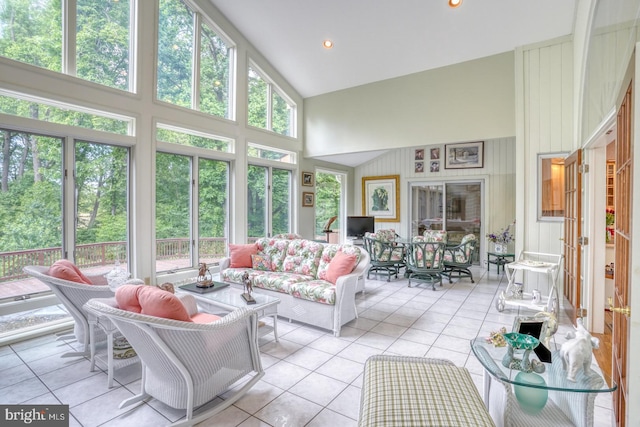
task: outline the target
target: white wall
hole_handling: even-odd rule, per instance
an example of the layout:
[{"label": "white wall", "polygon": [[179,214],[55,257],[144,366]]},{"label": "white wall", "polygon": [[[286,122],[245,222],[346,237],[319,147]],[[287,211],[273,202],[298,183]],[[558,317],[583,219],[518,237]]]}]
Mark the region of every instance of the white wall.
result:
[{"label": "white wall", "polygon": [[[561,254],[563,250],[561,240],[563,226],[561,222],[539,222],[537,214],[538,183],[537,162],[539,153],[573,152],[576,147],[573,129],[573,79],[573,45],[570,38],[561,38],[544,43],[516,49],[516,109],[518,113],[516,119],[516,161],[517,167],[516,198],[516,227],[517,233],[516,252],[523,250],[554,254]],[[559,278],[559,294],[562,295],[562,280]],[[532,280],[543,280],[537,277]]]},{"label": "white wall", "polygon": [[[444,169],[444,144],[410,147],[393,150],[355,168],[354,196],[351,206],[353,215],[362,215],[362,178],[371,176],[400,175],[400,222],[388,222],[376,223],[376,229],[394,228],[401,235],[408,236],[410,228],[409,200],[410,196],[409,182],[420,182],[473,179],[484,180],[485,197],[484,202],[484,233],[498,230],[510,224],[515,219],[515,179],[516,175],[515,162],[515,137],[484,140],[484,167],[480,169]],[[428,164],[429,149],[440,146],[440,172],[431,173],[426,165],[423,173],[415,173],[415,149],[424,147]],[[478,236],[484,244],[484,235]]]},{"label": "white wall", "polygon": [[305,148],[304,153],[306,157],[413,146],[482,140],[510,137],[515,134],[514,84],[513,51],[476,60],[387,80],[305,99]]}]

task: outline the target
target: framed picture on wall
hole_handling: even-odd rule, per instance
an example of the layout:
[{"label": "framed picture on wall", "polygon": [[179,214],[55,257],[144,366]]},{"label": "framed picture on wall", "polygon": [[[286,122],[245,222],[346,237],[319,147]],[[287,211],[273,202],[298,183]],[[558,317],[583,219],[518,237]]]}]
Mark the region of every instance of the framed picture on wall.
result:
[{"label": "framed picture on wall", "polygon": [[312,207],[314,206],[314,202],[315,194],[312,192],[303,192],[302,201],[302,206],[305,207]]},{"label": "framed picture on wall", "polygon": [[483,168],[484,154],[483,149],[484,145],[483,140],[479,142],[453,144],[449,144],[445,145],[445,154],[444,158],[445,164],[445,169],[456,169],[479,168]]},{"label": "framed picture on wall", "polygon": [[430,159],[433,160],[439,160],[440,158],[440,148],[438,147],[436,148],[431,148],[430,151]]},{"label": "framed picture on wall", "polygon": [[424,158],[424,149],[416,149],[415,151],[414,160],[423,160]]},{"label": "framed picture on wall", "polygon": [[362,177],[362,207],[364,216],[373,216],[376,222],[400,222],[400,216],[399,175],[391,175],[387,176]]},{"label": "framed picture on wall", "polygon": [[440,162],[438,161],[431,161],[430,164],[430,172],[439,172],[440,170]]},{"label": "framed picture on wall", "polygon": [[311,172],[302,172],[302,185],[305,186],[314,186],[314,174]]},{"label": "framed picture on wall", "polygon": [[415,173],[420,173],[424,172],[424,162],[420,161],[419,162],[415,162]]}]

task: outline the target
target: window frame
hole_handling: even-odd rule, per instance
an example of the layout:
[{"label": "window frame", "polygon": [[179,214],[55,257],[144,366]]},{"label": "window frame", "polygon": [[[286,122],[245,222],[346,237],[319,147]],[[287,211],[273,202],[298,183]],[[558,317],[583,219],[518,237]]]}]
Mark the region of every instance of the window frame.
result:
[{"label": "window frame", "polygon": [[[189,161],[190,175],[189,214],[190,218],[189,223],[191,247],[190,254],[190,265],[183,268],[158,271],[157,266],[158,257],[154,248],[154,270],[157,277],[162,277],[176,273],[196,270],[200,259],[198,242],[200,237],[199,226],[199,199],[200,195],[199,170],[200,160],[220,161],[227,163],[227,178],[226,189],[227,193],[226,224],[226,235],[229,236],[233,225],[233,220],[230,212],[234,202],[232,193],[233,183],[233,164],[235,160],[234,152],[225,152],[204,148],[184,145],[158,140],[156,129],[161,128],[208,138],[229,141],[229,150],[233,151],[236,143],[234,139],[183,127],[179,127],[158,122],[154,127],[154,139],[156,143],[156,153],[161,153],[186,157]],[[157,199],[154,194],[154,212],[157,207]],[[154,232],[153,243],[158,240]],[[158,171],[156,170],[154,177],[155,183]],[[154,230],[156,217],[154,214]],[[228,247],[229,240],[225,243]]]},{"label": "window frame", "polygon": [[[251,128],[266,130],[285,137],[297,138],[297,105],[285,91],[281,89],[267,73],[253,60],[249,58],[246,72],[247,78],[247,97],[246,104],[248,113],[250,101],[249,96],[249,71],[251,70],[257,74],[265,83],[267,87],[267,92],[266,97],[267,101],[266,110],[266,128],[258,127],[248,123],[249,113],[247,116],[247,126]],[[283,99],[290,108],[290,127],[288,134],[282,134],[273,130],[273,93],[275,93]]]}]

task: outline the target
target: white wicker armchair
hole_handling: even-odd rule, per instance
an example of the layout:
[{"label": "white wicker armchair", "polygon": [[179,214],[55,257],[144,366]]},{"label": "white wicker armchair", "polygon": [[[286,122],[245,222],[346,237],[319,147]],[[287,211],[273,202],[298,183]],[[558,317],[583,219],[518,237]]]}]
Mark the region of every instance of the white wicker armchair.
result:
[{"label": "white wicker armchair", "polygon": [[[77,342],[84,346],[83,351],[75,352],[67,352],[61,356],[66,357],[89,356],[90,335],[89,330],[88,316],[82,307],[86,302],[93,298],[104,298],[113,297],[114,293],[106,283],[106,279],[102,276],[87,276],[95,285],[90,285],[69,281],[53,277],[47,274],[49,266],[26,266],[23,270],[26,274],[39,280],[48,285],[64,306],[75,321],[74,332]],[[104,341],[105,337],[105,333],[100,333],[96,337],[96,341]]]},{"label": "white wicker armchair", "polygon": [[[257,317],[254,311],[244,308],[234,311],[211,324],[192,323],[150,316],[118,309],[114,298],[90,300],[86,307],[93,312],[106,317],[115,324],[133,347],[140,358],[143,366],[141,393],[122,402],[120,408],[143,400],[150,396],[174,408],[186,410],[186,417],[177,422],[173,426],[193,425],[223,410],[243,395],[264,375],[258,346]],[[231,388],[234,383],[246,376],[254,374],[245,384],[218,404],[194,416],[194,409],[210,401]]]}]

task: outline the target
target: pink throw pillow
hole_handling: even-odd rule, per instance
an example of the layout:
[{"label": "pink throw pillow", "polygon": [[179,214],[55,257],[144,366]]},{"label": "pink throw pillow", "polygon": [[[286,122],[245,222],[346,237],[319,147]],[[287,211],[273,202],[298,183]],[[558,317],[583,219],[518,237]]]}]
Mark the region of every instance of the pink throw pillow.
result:
[{"label": "pink throw pillow", "polygon": [[70,261],[65,259],[62,259],[55,262],[50,267],[47,274],[53,277],[69,281],[91,285],[92,283],[80,270],[77,266]]},{"label": "pink throw pillow", "polygon": [[145,285],[126,284],[117,288],[115,294],[115,298],[119,308],[123,310],[137,313],[141,313],[141,308],[140,304],[138,300],[138,291],[140,287]]},{"label": "pink throw pillow", "polygon": [[356,264],[357,259],[355,255],[351,254],[347,254],[339,250],[331,260],[327,266],[326,275],[326,280],[334,284],[336,284],[338,277],[348,274],[352,271]]},{"label": "pink throw pillow", "polygon": [[195,315],[191,317],[191,319],[194,323],[203,324],[211,323],[216,321],[220,319],[221,317],[213,314],[205,313],[196,313]]},{"label": "pink throw pillow", "polygon": [[183,303],[173,294],[153,286],[140,285],[138,292],[138,300],[140,304],[142,314],[170,319],[188,322],[192,321]]},{"label": "pink throw pillow", "polygon": [[188,322],[192,321],[184,305],[177,296],[171,293],[154,286],[140,285],[122,285],[116,291],[116,301],[120,309],[152,316]]},{"label": "pink throw pillow", "polygon": [[229,244],[230,260],[230,268],[252,268],[252,262],[251,255],[258,253],[258,249],[256,244],[247,244],[243,245]]}]

